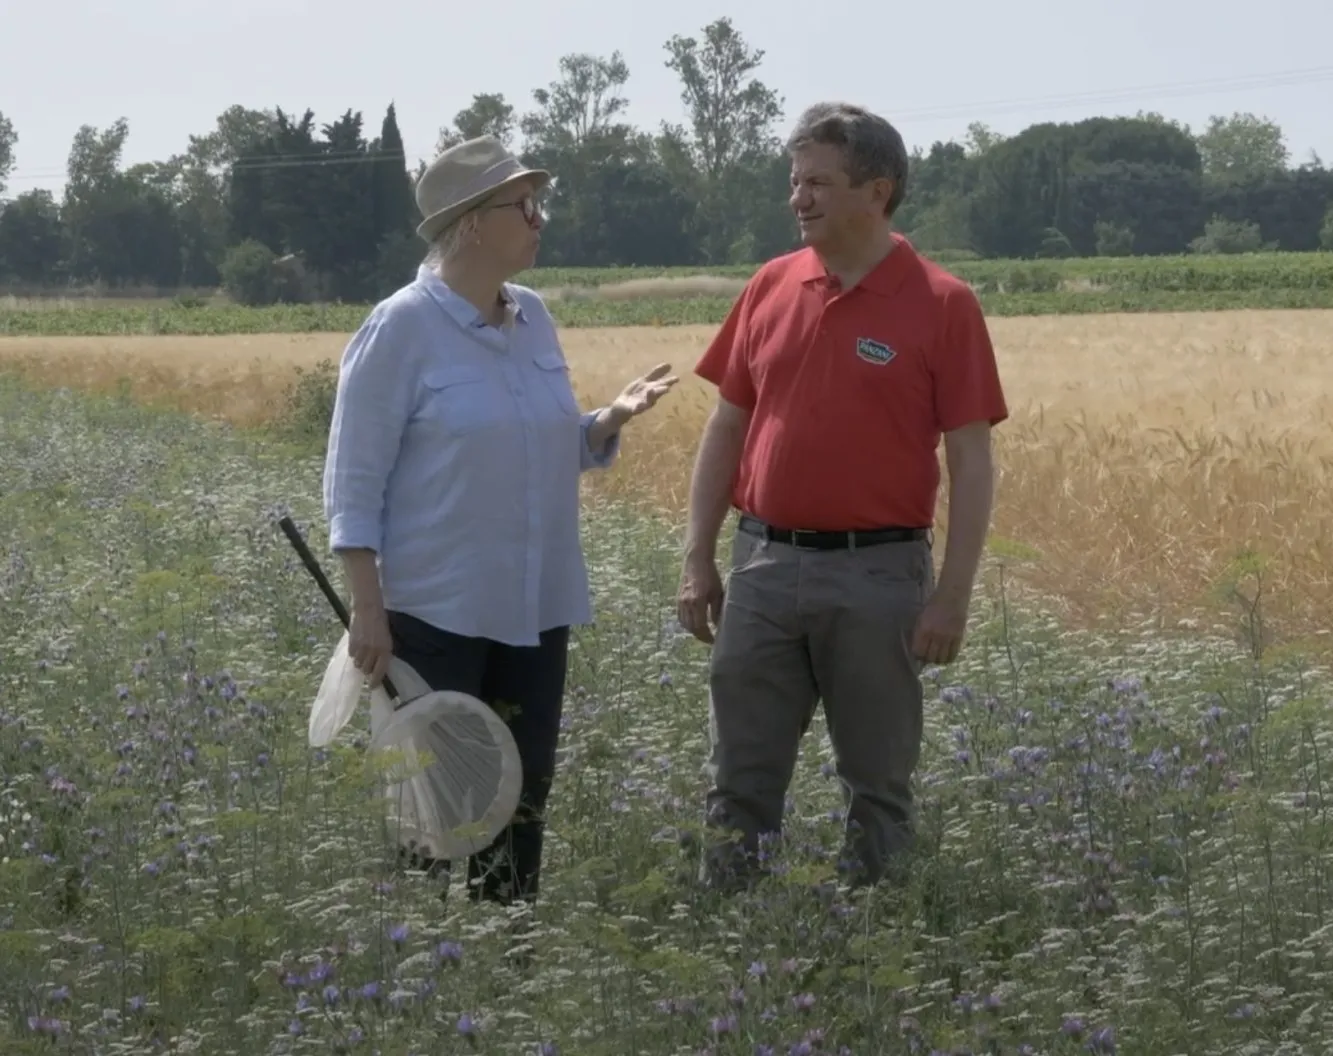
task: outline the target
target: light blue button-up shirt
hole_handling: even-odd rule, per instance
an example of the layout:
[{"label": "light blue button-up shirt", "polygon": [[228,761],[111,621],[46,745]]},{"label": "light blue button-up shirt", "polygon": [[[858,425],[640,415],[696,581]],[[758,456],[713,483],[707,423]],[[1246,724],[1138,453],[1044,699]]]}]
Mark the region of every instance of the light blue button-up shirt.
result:
[{"label": "light blue button-up shirt", "polygon": [[476,309],[423,264],[414,281],[376,305],[347,346],[342,358],[323,481],[331,549],[366,548],[376,551],[386,608],[409,614],[443,630],[518,645],[537,645],[541,630],[591,622],[588,576],[579,535],[579,474],[610,465],[619,451],[619,433],[594,453],[586,435],[596,412],[580,413],[552,316],[537,293],[524,287],[506,283],[507,322],[498,329],[486,323]]}]

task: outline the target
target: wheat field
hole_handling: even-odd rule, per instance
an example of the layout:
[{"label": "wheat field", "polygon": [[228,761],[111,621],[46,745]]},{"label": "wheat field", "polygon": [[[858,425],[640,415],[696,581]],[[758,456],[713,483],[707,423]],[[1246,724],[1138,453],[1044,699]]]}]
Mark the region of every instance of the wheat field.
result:
[{"label": "wheat field", "polygon": [[[1333,608],[1333,310],[998,318],[990,322],[1013,417],[996,433],[999,475],[992,550],[1008,576],[1058,601],[1065,617],[1084,624],[1152,619],[1164,628],[1245,615],[1258,593],[1267,636],[1316,646],[1328,642],[1326,614]],[[253,426],[273,420],[297,371],[340,357],[345,334],[269,336],[78,338],[11,338],[0,340],[0,360],[42,383],[103,391],[123,389],[142,401]],[[715,328],[701,327],[569,329],[562,336],[580,396],[588,406],[609,398],[630,378],[665,360],[682,373],[682,383],[655,415],[634,424],[620,469],[589,486],[646,498],[675,513],[684,508],[691,458],[712,392],[690,372]],[[942,495],[940,539],[947,535],[947,493]]]}]

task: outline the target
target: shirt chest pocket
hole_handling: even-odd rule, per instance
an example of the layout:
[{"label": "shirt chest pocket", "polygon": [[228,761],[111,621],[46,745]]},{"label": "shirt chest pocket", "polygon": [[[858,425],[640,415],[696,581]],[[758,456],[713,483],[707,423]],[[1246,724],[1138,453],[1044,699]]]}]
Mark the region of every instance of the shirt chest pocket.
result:
[{"label": "shirt chest pocket", "polygon": [[423,375],[419,419],[430,427],[455,435],[466,434],[495,425],[501,416],[501,410],[490,385],[487,373],[479,367],[464,365],[430,368]]},{"label": "shirt chest pocket", "polygon": [[533,359],[538,377],[537,381],[549,395],[561,412],[568,416],[579,416],[580,410],[572,386],[568,365],[558,351],[548,349],[535,353]]}]

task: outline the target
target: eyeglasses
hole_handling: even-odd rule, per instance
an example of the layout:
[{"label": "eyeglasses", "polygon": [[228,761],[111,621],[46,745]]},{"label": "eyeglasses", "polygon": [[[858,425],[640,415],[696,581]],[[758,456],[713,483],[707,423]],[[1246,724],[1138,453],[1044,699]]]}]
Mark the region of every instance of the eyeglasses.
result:
[{"label": "eyeglasses", "polygon": [[515,201],[499,203],[489,205],[487,209],[518,208],[527,224],[531,224],[540,216],[545,216],[545,201],[531,194],[527,194]]}]

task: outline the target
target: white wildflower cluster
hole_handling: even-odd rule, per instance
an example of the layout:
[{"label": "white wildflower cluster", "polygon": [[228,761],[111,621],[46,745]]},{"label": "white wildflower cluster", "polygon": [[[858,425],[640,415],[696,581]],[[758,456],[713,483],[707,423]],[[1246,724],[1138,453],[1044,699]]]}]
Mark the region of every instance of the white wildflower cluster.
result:
[{"label": "white wildflower cluster", "polygon": [[28,839],[33,818],[31,812],[27,810],[16,787],[2,787],[0,791],[0,864],[7,863],[13,855],[21,853],[23,846]]}]

